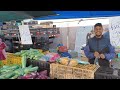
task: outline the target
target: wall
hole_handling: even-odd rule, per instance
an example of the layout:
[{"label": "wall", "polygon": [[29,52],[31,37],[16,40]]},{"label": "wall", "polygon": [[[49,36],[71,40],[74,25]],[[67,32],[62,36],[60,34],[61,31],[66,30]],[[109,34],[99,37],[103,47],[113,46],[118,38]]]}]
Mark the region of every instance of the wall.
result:
[{"label": "wall", "polygon": [[69,49],[71,50],[74,50],[75,49],[75,45],[76,35],[77,29],[78,31],[80,27],[69,27],[69,32],[68,36],[69,40],[68,38],[69,43],[68,41],[69,45]]}]

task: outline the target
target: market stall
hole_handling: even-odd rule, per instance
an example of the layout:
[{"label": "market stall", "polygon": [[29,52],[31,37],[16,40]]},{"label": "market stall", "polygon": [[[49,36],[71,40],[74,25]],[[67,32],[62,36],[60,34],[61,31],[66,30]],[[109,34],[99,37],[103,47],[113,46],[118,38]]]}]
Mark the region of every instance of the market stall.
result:
[{"label": "market stall", "polygon": [[[31,50],[21,50],[23,51],[12,54],[14,53],[7,53],[7,59],[0,62],[0,79],[119,79],[119,69],[110,67],[108,68],[105,67],[105,68],[98,66],[100,65],[93,64],[89,64],[89,62],[84,60],[84,61],[78,58],[77,57],[77,53],[72,52],[68,54],[72,55],[71,56],[70,58],[69,55],[64,53],[66,55],[62,56],[63,55],[59,52],[57,52],[54,50],[44,52],[41,50],[33,49],[29,49]],[[64,52],[63,50],[62,54]],[[117,59],[118,61],[120,60],[118,59]],[[41,74],[42,73],[44,74]],[[7,75],[9,76],[6,76]]]},{"label": "market stall", "polygon": [[[62,27],[61,30],[63,34],[64,34],[62,38],[64,38],[66,39],[63,39],[63,43],[69,48],[67,49],[71,49],[71,44],[75,42],[73,41],[76,41],[75,46],[76,47],[72,47],[72,49],[76,49],[77,52],[81,52],[81,58],[82,60],[86,60],[87,62],[87,59],[84,54],[85,53],[80,51],[82,50],[80,50],[81,46],[85,44],[85,39],[87,38],[82,38],[88,35],[83,33],[88,33],[92,30],[92,27],[89,26],[93,26],[95,23],[100,22],[104,25],[105,25],[104,28],[105,32],[104,33],[106,37],[106,38],[110,39],[112,45],[115,47],[116,57],[110,62],[114,68],[118,68],[119,68],[119,58],[116,56],[119,56],[119,49],[120,51],[119,44],[119,12],[101,12],[103,11],[99,12],[94,12],[90,11],[86,12],[88,11],[82,13],[81,11],[72,12],[74,13],[74,15],[69,13],[72,13],[70,12],[62,11],[64,12],[58,12],[59,15],[54,17],[53,15],[52,17],[40,18],[41,21],[48,20],[48,21],[52,21],[56,22],[53,24],[55,24],[59,27]],[[74,30],[76,34],[77,35],[72,35],[71,36],[69,32],[73,31],[71,30]],[[76,40],[72,40],[74,36],[76,36]],[[96,20],[99,19],[103,19],[103,21],[98,21]],[[89,22],[89,23],[87,26],[86,23]],[[114,72],[112,72],[111,73],[112,76]],[[91,21],[96,21],[96,22],[91,23],[93,22]],[[83,18],[82,16],[80,15],[83,15],[84,14]],[[92,18],[92,17],[96,17],[97,18]],[[106,70],[107,75],[109,76]],[[115,69],[112,70],[115,71],[113,70],[117,71]],[[68,38],[69,36],[70,35],[70,36],[70,38]],[[79,14],[76,13],[80,12],[79,13]],[[57,20],[59,21],[54,21],[56,20]],[[105,22],[106,20],[107,22],[107,23]],[[56,23],[60,22],[59,23],[59,24]],[[75,31],[77,30],[78,32]],[[119,76],[118,73],[117,75]],[[80,18],[81,16],[82,18]],[[71,25],[70,23],[71,21]],[[88,31],[89,29],[90,31]],[[66,32],[66,36],[65,34]],[[74,34],[73,32],[72,34]],[[109,36],[110,34],[110,38]],[[71,41],[72,43],[70,43]],[[86,13],[88,14],[85,14]],[[79,26],[81,27],[78,27]],[[80,37],[81,36],[83,37]]]},{"label": "market stall", "polygon": [[[114,17],[109,17],[112,16],[107,14],[108,18],[104,16],[106,15],[95,15],[100,17],[102,16],[102,18],[91,18],[87,16],[86,15],[83,19],[79,18],[75,19],[71,19],[69,20],[64,17],[61,18],[62,19],[64,18],[64,20],[54,22],[54,19],[53,21],[53,25],[54,25],[60,29],[60,37],[55,40],[54,39],[55,44],[50,46],[52,47],[48,49],[50,50],[46,50],[31,48],[26,50],[22,50],[18,52],[12,53],[8,53],[7,51],[7,57],[5,60],[1,60],[0,63],[0,79],[119,79],[120,77],[120,63],[119,65],[120,59],[120,41],[119,28],[120,16]],[[86,43],[86,35],[93,29],[93,25],[98,22],[99,22],[103,23],[104,27],[104,33],[106,33],[109,29],[110,39],[111,43],[115,48],[116,57],[112,60],[110,60],[110,67],[101,67],[96,63],[98,62],[94,62],[94,64],[89,64],[88,59],[85,55],[83,49]],[[86,25],[89,21],[90,25]],[[70,12],[69,13],[69,15],[73,15]],[[90,13],[86,11],[87,15]],[[58,16],[55,16],[58,20]],[[67,16],[68,15],[68,14],[64,15]],[[92,21],[94,23],[90,23]],[[60,40],[57,42],[55,41]],[[118,14],[118,12],[115,13]],[[74,18],[76,17],[71,17]],[[102,22],[105,21],[107,22]]]}]

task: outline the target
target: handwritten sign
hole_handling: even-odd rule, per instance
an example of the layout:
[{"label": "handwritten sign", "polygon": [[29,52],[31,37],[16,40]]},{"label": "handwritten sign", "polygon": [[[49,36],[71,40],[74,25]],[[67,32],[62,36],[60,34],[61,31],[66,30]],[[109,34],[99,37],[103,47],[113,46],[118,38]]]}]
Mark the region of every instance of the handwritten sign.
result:
[{"label": "handwritten sign", "polygon": [[32,40],[31,36],[28,25],[20,25],[19,28],[20,35],[21,39],[21,43],[24,44],[32,44]]},{"label": "handwritten sign", "polygon": [[110,21],[109,26],[110,36],[110,40],[112,45],[116,47],[114,48],[119,48],[120,46],[120,17],[114,17],[110,18],[110,19],[109,23]]}]

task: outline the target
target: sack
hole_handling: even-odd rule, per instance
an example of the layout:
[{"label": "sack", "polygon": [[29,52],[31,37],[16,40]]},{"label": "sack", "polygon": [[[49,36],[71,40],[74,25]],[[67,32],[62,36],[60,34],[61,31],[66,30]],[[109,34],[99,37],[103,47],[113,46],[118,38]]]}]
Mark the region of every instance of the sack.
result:
[{"label": "sack", "polygon": [[66,46],[62,46],[58,47],[59,52],[67,52],[68,50]]}]

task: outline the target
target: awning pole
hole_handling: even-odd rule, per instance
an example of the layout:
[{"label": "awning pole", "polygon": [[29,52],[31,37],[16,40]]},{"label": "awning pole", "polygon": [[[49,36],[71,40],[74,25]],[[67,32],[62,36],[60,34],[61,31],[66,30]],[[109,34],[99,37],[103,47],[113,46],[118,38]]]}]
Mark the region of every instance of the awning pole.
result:
[{"label": "awning pole", "polygon": [[69,23],[67,23],[67,47],[69,50]]}]

